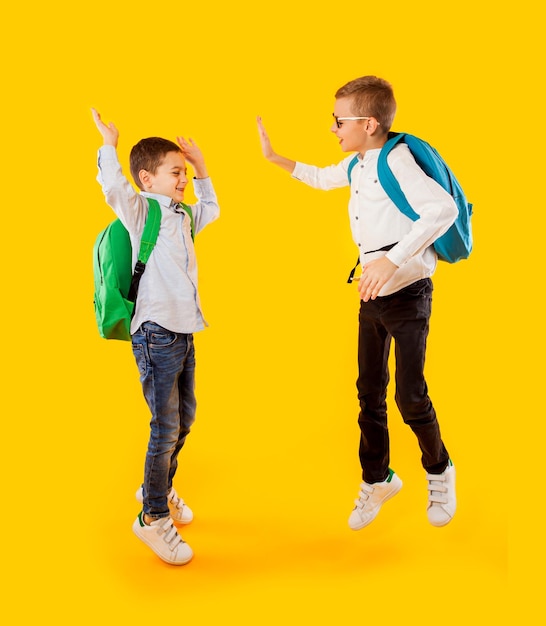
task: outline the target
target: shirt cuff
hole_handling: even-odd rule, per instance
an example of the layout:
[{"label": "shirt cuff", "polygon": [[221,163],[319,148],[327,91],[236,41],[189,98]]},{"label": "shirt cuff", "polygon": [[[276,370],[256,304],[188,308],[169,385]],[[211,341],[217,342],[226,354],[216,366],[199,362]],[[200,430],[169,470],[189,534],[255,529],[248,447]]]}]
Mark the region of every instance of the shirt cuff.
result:
[{"label": "shirt cuff", "polygon": [[115,147],[110,145],[104,145],[99,148],[98,153],[98,162],[99,168],[102,161],[117,161],[117,152]]},{"label": "shirt cuff", "polygon": [[385,256],[393,263],[398,267],[400,267],[405,264],[408,260],[406,251],[399,245],[397,245],[389,251],[387,253]]},{"label": "shirt cuff", "polygon": [[304,164],[298,162],[297,161],[294,169],[291,175],[292,177],[293,178],[297,180],[302,181],[304,176],[305,166]]},{"label": "shirt cuff", "polygon": [[212,181],[211,181],[210,177],[209,177],[199,179],[194,177],[192,181],[195,193],[198,194],[205,194],[209,191],[213,191]]},{"label": "shirt cuff", "polygon": [[109,145],[102,145],[99,149],[99,154],[104,156],[106,158],[116,158],[117,154],[115,146]]}]

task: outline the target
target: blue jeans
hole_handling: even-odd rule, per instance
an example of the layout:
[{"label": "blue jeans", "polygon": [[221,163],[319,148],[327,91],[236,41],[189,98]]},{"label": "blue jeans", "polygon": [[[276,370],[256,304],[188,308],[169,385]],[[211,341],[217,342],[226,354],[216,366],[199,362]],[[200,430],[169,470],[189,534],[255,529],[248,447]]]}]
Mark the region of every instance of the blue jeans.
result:
[{"label": "blue jeans", "polygon": [[388,362],[391,340],[395,341],[396,373],[395,377],[396,385],[395,400],[405,423],[410,426],[417,438],[422,453],[421,462],[427,472],[436,474],[444,471],[448,464],[449,456],[442,440],[435,411],[429,396],[424,374],[425,356],[431,310],[433,285],[431,279],[422,279],[391,295],[361,303],[359,319],[359,347],[358,351],[359,373],[357,384],[360,405],[359,424],[361,432],[359,453],[363,479],[369,483],[381,482],[387,478],[390,457],[386,399],[389,377]]},{"label": "blue jeans", "polygon": [[167,497],[172,487],[173,478],[177,469],[179,453],[195,419],[196,403],[194,390],[195,384],[195,360],[193,335],[174,333],[152,322],[146,322],[132,335],[132,348],[140,374],[140,378],[145,398],[152,415],[150,437],[146,456],[143,487],[143,512],[153,518],[169,517]]}]

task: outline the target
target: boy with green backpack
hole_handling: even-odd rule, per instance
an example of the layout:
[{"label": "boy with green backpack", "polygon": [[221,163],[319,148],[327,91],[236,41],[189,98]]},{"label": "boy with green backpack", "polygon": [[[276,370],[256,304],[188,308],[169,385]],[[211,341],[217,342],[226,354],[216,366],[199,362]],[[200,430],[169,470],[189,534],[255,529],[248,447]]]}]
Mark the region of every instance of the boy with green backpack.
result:
[{"label": "boy with green backpack", "polygon": [[[142,139],[130,151],[130,172],[140,192],[136,192],[122,172],[116,153],[119,132],[113,123],[105,124],[97,111],[93,109],[94,121],[104,140],[98,155],[98,178],[108,203],[129,235],[133,266],[137,269],[143,235],[149,212],[159,213],[159,226],[139,276],[138,291],[129,330],[145,398],[152,414],[150,436],[146,457],[142,487],[137,492],[137,499],[142,502],[142,510],[133,524],[134,533],[166,562],[177,565],[187,563],[193,556],[192,550],[182,539],[172,522],[184,524],[192,521],[193,513],[172,487],[179,455],[195,417],[196,402],[194,391],[195,363],[193,333],[205,329],[206,323],[201,308],[197,287],[197,269],[193,236],[218,217],[219,209],[215,192],[209,177],[202,152],[193,141],[177,136],[177,143],[157,137]],[[193,183],[198,202],[190,207],[183,203],[186,184],[186,161],[192,165],[195,173]]]},{"label": "boy with green backpack", "polygon": [[297,162],[275,152],[260,118],[258,124],[263,155],[271,162],[287,171],[295,178],[313,187],[325,190],[350,186],[349,216],[353,238],[358,248],[362,274],[357,280],[360,300],[358,357],[359,371],[358,382],[360,440],[359,453],[363,481],[348,524],[354,531],[363,528],[374,520],[383,504],[401,490],[402,482],[390,467],[389,435],[387,423],[386,393],[389,380],[388,362],[391,340],[395,343],[396,369],[396,402],[404,421],[416,435],[428,485],[427,517],[432,526],[443,526],[450,522],[456,511],[455,469],[442,439],[434,407],[430,399],[424,375],[424,367],[433,289],[431,279],[439,257],[452,263],[468,256],[472,248],[470,217],[472,210],[446,164],[429,145],[413,137],[389,133],[397,109],[391,85],[383,79],[373,76],[363,76],[347,83],[336,92],[332,129],[343,152],[350,153],[340,163],[322,168]]}]

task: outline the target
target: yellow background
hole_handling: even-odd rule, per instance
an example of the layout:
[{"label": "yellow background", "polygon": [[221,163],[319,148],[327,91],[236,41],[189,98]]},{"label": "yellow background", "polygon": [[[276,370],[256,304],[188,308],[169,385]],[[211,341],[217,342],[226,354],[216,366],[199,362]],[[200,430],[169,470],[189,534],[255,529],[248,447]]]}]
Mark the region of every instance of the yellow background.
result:
[{"label": "yellow background", "polygon": [[[11,623],[335,624],[350,623],[507,623],[513,590],[508,563],[508,523],[535,510],[517,488],[531,472],[527,438],[539,433],[523,424],[538,411],[530,398],[540,384],[523,352],[542,341],[534,337],[536,309],[522,305],[544,225],[538,170],[524,152],[542,102],[533,79],[540,47],[537,18],[524,1],[509,10],[496,3],[461,1],[448,10],[436,2],[324,3],[291,1],[169,4],[133,1],[80,5],[55,1],[4,8],[1,30],[3,66],[2,164],[3,262],[2,279],[3,377],[2,511],[3,609]],[[261,158],[254,117],[261,114],[279,153],[323,166],[343,157],[330,130],[334,91],[349,79],[373,73],[392,81],[399,106],[394,128],[420,135],[436,146],[451,165],[475,207],[475,250],[469,261],[438,268],[426,374],[446,443],[457,465],[459,508],[453,523],[440,530],[426,520],[426,484],[415,439],[402,422],[389,393],[392,464],[406,484],[373,525],[355,534],[346,522],[359,486],[356,368],[357,294],[344,280],[356,257],[346,215],[347,189],[324,194],[301,185]],[[120,128],[119,156],[127,173],[129,148],[143,136],[192,136],[204,151],[222,208],[221,219],[199,235],[200,291],[210,328],[197,336],[199,417],[182,455],[176,486],[195,512],[195,522],[181,532],[197,554],[190,565],[178,569],[163,564],[131,532],[148,433],[148,418],[129,344],[100,340],[93,316],[91,252],[95,236],[112,218],[95,178],[99,136],[89,112],[92,105]],[[533,604],[527,599],[519,604],[519,623],[533,623]]]}]

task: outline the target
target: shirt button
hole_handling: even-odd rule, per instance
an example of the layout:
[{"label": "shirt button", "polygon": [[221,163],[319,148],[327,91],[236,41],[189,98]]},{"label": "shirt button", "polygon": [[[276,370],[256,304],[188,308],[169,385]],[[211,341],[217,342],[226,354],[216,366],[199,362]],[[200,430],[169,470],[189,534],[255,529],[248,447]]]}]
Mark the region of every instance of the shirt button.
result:
[{"label": "shirt button", "polygon": [[359,193],[357,189],[355,192],[357,195]]},{"label": "shirt button", "polygon": [[358,214],[356,217],[355,215],[355,219],[358,220],[359,218]]}]

